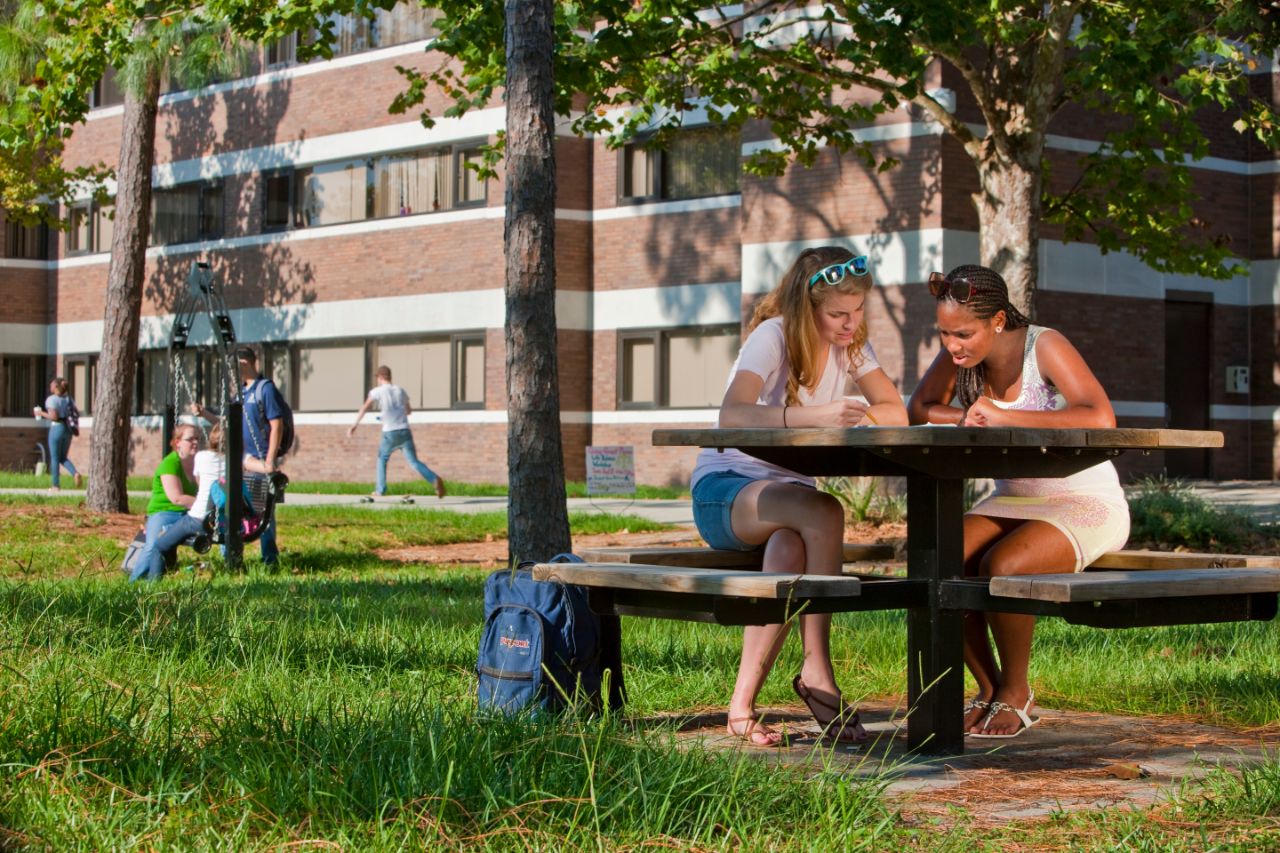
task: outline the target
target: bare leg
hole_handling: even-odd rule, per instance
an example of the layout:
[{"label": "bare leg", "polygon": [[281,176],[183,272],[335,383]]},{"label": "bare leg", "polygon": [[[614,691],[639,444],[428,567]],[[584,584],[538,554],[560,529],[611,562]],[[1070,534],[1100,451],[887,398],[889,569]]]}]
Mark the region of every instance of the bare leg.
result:
[{"label": "bare leg", "polygon": [[[842,571],[843,509],[834,497],[810,488],[777,482],[758,481],[744,488],[735,500],[732,511],[733,532],[745,542],[772,541],[771,537],[779,530],[792,530],[803,544],[803,564],[788,569],[808,574],[837,575]],[[836,709],[844,707],[830,660],[830,614],[815,614],[799,618],[804,650],[801,678],[816,700]],[[750,639],[744,634],[744,655],[734,701],[757,694],[777,654],[765,655],[778,632],[778,626],[766,626],[760,629],[769,642],[757,641],[752,630]],[[794,564],[794,557],[789,546],[785,557]]]},{"label": "bare leg", "polygon": [[[990,703],[1000,684],[1000,671],[989,642],[987,624],[984,613],[967,610],[964,617],[964,660],[977,685],[976,699]],[[989,548],[1002,536],[1021,523],[975,515],[966,515],[964,519],[964,573],[967,578],[980,576],[980,565]],[[965,713],[963,728],[968,731],[978,724],[986,714],[986,707],[978,706]]]},{"label": "bare leg", "polygon": [[[981,566],[982,574],[992,577],[1074,571],[1075,553],[1071,543],[1061,531],[1046,521],[1026,521],[987,550]],[[1001,681],[994,699],[1017,708],[1025,706],[1031,695],[1028,673],[1035,617],[1021,614],[988,613],[987,617],[1000,659]],[[986,732],[992,734],[1010,734],[1023,725],[1014,712],[1002,711],[994,717],[986,727]]]},{"label": "bare leg", "polygon": [[[749,721],[755,718],[755,703],[765,678],[775,662],[790,629],[790,622],[778,625],[744,626],[743,646],[739,670],[729,708],[729,730],[735,734],[746,734]],[[766,544],[762,568],[764,572],[794,573],[803,571],[805,552],[803,540],[794,530],[780,528],[770,536]],[[767,746],[779,742],[781,735],[762,725],[757,725],[750,729],[750,741],[756,745]]]}]

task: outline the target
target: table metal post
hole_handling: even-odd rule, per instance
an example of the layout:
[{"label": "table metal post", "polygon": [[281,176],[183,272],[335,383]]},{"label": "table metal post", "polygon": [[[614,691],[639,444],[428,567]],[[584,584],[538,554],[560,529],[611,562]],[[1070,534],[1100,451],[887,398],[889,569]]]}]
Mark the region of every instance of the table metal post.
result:
[{"label": "table metal post", "polygon": [[908,748],[934,754],[959,754],[965,750],[962,721],[963,691],[963,611],[943,610],[939,605],[940,580],[963,575],[963,479],[940,479],[924,475],[909,475],[908,481],[908,577],[928,581],[928,606],[908,609],[907,628],[909,721]]}]

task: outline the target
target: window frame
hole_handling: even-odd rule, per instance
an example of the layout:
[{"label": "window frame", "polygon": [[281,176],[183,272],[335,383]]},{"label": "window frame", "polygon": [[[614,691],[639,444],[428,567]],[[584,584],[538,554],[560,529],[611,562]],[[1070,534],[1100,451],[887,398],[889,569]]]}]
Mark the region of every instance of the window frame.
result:
[{"label": "window frame", "polygon": [[[153,191],[151,209],[151,225],[149,237],[149,246],[173,246],[212,241],[222,239],[225,235],[226,228],[225,191],[225,181],[222,177],[203,180],[185,182],[166,187],[158,188]],[[195,220],[197,233],[193,239],[185,239],[174,242],[161,243],[155,242],[158,222],[157,196],[164,193],[192,187],[196,190]],[[214,189],[218,191],[220,206],[217,233],[206,233],[204,227],[204,205],[206,193]]]},{"label": "window frame", "polygon": [[[85,415],[92,415],[97,382],[97,370],[99,359],[99,353],[80,353],[63,356],[63,376],[68,383],[68,393],[76,400],[78,410]],[[87,389],[78,389],[75,384],[75,369],[76,365],[84,365]]]},{"label": "window frame", "polygon": [[471,170],[466,169],[464,161],[467,155],[479,152],[485,141],[472,141],[456,143],[448,147],[452,149],[451,156],[453,175],[451,176],[453,185],[452,209],[481,208],[487,206],[488,200],[489,179],[480,179],[481,189],[481,196],[476,199],[469,198],[463,202],[463,190],[467,183],[468,174]]},{"label": "window frame", "polygon": [[[296,166],[280,167],[261,171],[261,233],[282,233],[294,230],[299,227],[297,223],[298,216],[297,205],[297,183]],[[285,220],[282,225],[268,224],[267,217],[270,201],[268,190],[268,181],[279,178],[288,178],[286,197],[287,202]]]},{"label": "window frame", "polygon": [[[452,333],[449,337],[450,345],[450,368],[451,372],[450,389],[450,408],[456,410],[481,410],[485,408],[487,393],[487,351],[485,331]],[[459,382],[461,371],[464,365],[460,362],[464,345],[477,342],[481,345],[482,355],[481,399],[477,402],[463,400],[460,395]]]},{"label": "window frame", "polygon": [[[615,393],[616,408],[620,410],[651,410],[681,408],[689,407],[673,407],[670,403],[671,388],[669,375],[670,363],[669,342],[673,335],[692,332],[701,337],[739,336],[739,352],[742,342],[741,325],[734,323],[717,323],[645,329],[631,329],[619,330],[617,334]],[[654,401],[628,401],[623,399],[627,364],[625,353],[626,341],[650,341],[654,348]],[[706,408],[716,408],[720,404],[709,404]]]},{"label": "window frame", "polygon": [[[5,219],[5,235],[4,258],[20,260],[50,260],[50,232],[47,223],[43,222],[32,225],[27,225],[14,221]],[[20,243],[25,247],[31,243],[35,243],[36,248],[34,253],[15,253],[14,248],[16,244]],[[19,234],[24,235],[20,239],[16,239]]]},{"label": "window frame", "polygon": [[[306,414],[356,411],[367,396],[369,377],[371,373],[369,367],[372,339],[364,337],[343,337],[298,341],[294,341],[287,344],[289,359],[290,380],[286,399],[293,411]],[[303,409],[300,404],[302,379],[301,374],[301,349],[334,349],[360,346],[363,352],[363,362],[358,400],[353,408],[333,409]],[[277,343],[270,346],[277,348],[283,346]]]},{"label": "window frame", "polygon": [[[0,354],[0,416],[9,417],[31,417],[33,405],[43,406],[48,393],[49,376],[48,371],[48,357],[44,355],[14,353]],[[25,391],[30,399],[24,402],[16,398],[12,401],[14,405],[10,406],[10,397],[21,392],[11,387],[9,380],[10,366],[19,361],[26,361],[32,386]]]},{"label": "window frame", "polygon": [[[651,147],[654,134],[644,134],[618,148],[616,160],[617,180],[615,186],[617,205],[645,204],[670,201],[675,202],[718,197],[726,195],[741,195],[741,157],[739,154],[738,188],[730,192],[714,193],[673,198],[666,195],[670,184],[667,159],[669,152],[667,146]],[[654,175],[651,193],[643,195],[624,195],[627,172],[627,155],[636,152],[643,152],[651,158],[650,166]],[[724,125],[707,123],[680,127],[675,136],[684,133],[693,133],[718,129],[728,132],[729,128]],[[737,134],[739,153],[741,150],[741,130]]]},{"label": "window frame", "polygon": [[[617,409],[648,410],[663,408],[663,378],[665,371],[665,355],[661,329],[649,329],[647,330],[619,330],[617,338],[616,376],[615,393]],[[626,386],[626,374],[627,362],[625,357],[627,341],[646,341],[652,343],[654,350],[654,393],[652,401],[631,401],[623,399],[623,391]]]}]

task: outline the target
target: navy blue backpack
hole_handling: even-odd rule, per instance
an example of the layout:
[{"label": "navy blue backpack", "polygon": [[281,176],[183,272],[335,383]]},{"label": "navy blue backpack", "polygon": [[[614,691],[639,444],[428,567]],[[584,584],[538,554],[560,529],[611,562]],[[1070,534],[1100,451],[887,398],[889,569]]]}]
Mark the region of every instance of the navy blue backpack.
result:
[{"label": "navy blue backpack", "polygon": [[[611,706],[621,707],[620,667],[611,665],[612,658],[620,658],[620,634],[616,617],[607,617],[602,631],[602,618],[591,611],[584,588],[552,581],[535,581],[531,574],[532,562],[523,562],[514,570],[502,569],[491,574],[485,584],[485,618],[478,659],[479,708],[511,714],[533,705],[550,712],[583,703],[600,708],[603,668],[612,670]],[[559,554],[548,562],[583,562],[574,554]]]}]

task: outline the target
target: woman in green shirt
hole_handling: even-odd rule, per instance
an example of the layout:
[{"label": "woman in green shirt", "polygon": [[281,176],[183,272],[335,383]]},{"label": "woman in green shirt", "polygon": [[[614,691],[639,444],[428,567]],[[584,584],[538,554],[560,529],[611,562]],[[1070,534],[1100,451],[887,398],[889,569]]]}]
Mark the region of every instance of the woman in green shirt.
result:
[{"label": "woman in green shirt", "polygon": [[145,524],[146,542],[129,581],[135,581],[144,577],[150,580],[158,580],[163,575],[165,567],[165,555],[157,551],[153,546],[165,528],[183,517],[192,505],[197,491],[194,474],[194,457],[199,448],[199,432],[193,424],[181,424],[176,427],[172,443],[173,451],[164,457],[153,476],[152,493],[146,508],[147,518]]}]

